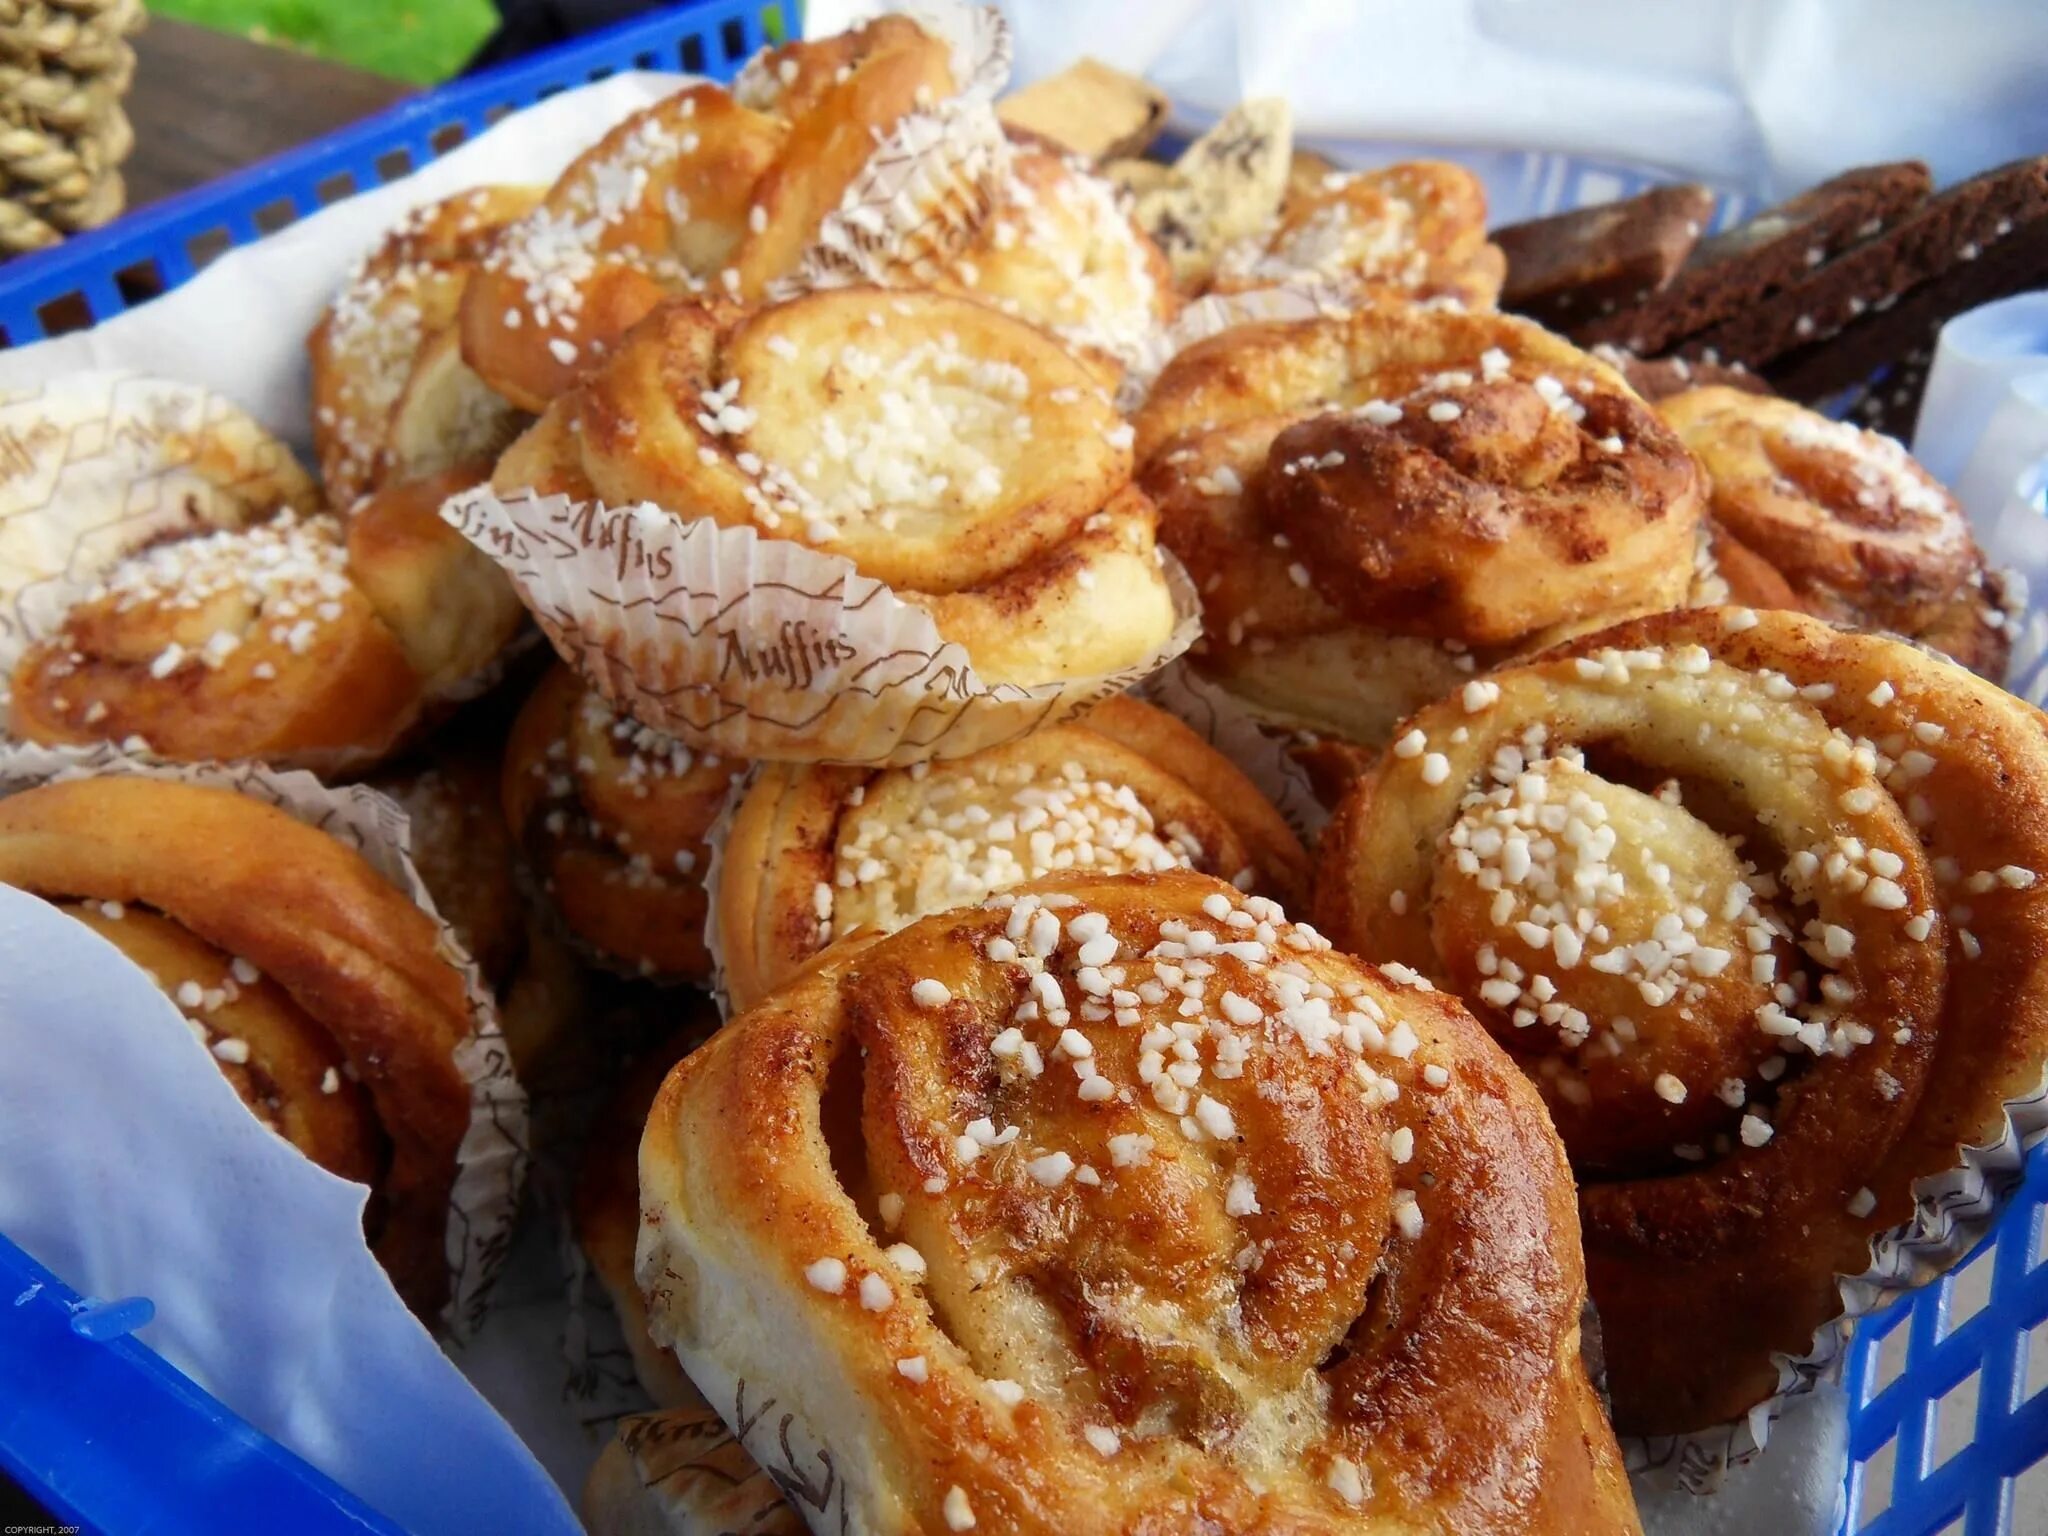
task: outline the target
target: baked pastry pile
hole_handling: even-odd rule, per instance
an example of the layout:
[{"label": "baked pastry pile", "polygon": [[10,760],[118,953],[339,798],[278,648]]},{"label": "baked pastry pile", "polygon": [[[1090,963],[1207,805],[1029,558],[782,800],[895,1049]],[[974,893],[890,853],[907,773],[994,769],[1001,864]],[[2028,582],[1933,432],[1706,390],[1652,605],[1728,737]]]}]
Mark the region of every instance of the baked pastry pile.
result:
[{"label": "baked pastry pile", "polygon": [[[499,1001],[512,1058],[552,1114],[535,1145],[576,1165],[573,1221],[656,1413],[626,1419],[585,1492],[594,1531],[1633,1531],[1617,1435],[1684,1435],[1740,1422],[1834,1323],[1877,1238],[1926,1243],[1914,1185],[1998,1134],[2048,1062],[2048,719],[2002,690],[2016,612],[1955,502],[1894,441],[1825,419],[1738,371],[1590,346],[1604,316],[1680,306],[1702,189],[1490,237],[1478,178],[1436,161],[1348,171],[1294,148],[1284,102],[1246,102],[1169,162],[1146,158],[1164,100],[1095,63],[996,101],[1008,55],[994,13],[932,5],[761,54],[729,89],[691,82],[618,123],[544,188],[480,187],[413,213],[356,267],[310,339],[317,482],[295,471],[251,477],[239,424],[193,517],[51,582],[12,670],[7,729],[28,741],[365,774],[407,810],[414,864]],[[0,877],[51,896],[159,976],[255,1111],[323,1164],[378,1190],[372,1235],[410,1299],[423,1301],[469,1099],[449,1060],[463,1017],[427,918],[295,824],[274,836],[207,790],[106,777],[0,797]],[[1336,813],[1327,830],[1289,824],[1267,791],[1305,768]],[[1200,629],[1168,698],[1190,723],[1128,693]],[[525,664],[528,614],[558,656]]]}]

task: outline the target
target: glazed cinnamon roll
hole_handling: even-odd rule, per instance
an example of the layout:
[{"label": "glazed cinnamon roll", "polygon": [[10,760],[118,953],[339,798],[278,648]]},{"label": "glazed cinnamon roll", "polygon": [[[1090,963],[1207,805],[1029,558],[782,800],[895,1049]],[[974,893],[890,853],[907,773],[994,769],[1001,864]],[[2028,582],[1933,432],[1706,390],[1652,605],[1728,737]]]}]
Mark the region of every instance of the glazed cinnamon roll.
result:
[{"label": "glazed cinnamon roll", "polygon": [[507,743],[500,786],[504,816],[542,892],[572,937],[601,960],[624,971],[665,980],[703,980],[711,973],[705,941],[707,836],[743,763],[693,750],[618,713],[560,664],[545,676],[522,710]]},{"label": "glazed cinnamon roll", "polygon": [[1610,368],[1527,321],[1388,302],[1320,320],[1236,326],[1188,349],[1164,369],[1135,421],[1142,482],[1160,504],[1161,539],[1183,560],[1203,595],[1206,634],[1197,663],[1272,721],[1376,747],[1400,717],[1499,659],[1608,618],[1684,602],[1693,574],[1704,485],[1686,449]]},{"label": "glazed cinnamon roll", "polygon": [[739,105],[720,86],[692,85],[627,118],[567,168],[533,210],[504,232],[464,292],[459,317],[461,356],[491,387],[522,410],[538,412],[643,316],[670,294],[696,291],[727,267],[745,236],[756,184],[783,146],[785,125]]},{"label": "glazed cinnamon roll", "polygon": [[504,230],[538,202],[539,188],[493,186],[466,192],[414,210],[362,259],[307,340],[312,380],[314,444],[329,505],[342,513],[384,482],[434,474],[466,461],[492,459],[516,431],[515,410],[461,363],[455,326],[463,291]]},{"label": "glazed cinnamon roll", "polygon": [[1116,376],[1178,311],[1180,301],[1164,257],[1121,204],[1115,187],[1079,161],[1028,146],[1011,152],[1008,173],[998,184],[994,209],[947,269],[933,275],[936,285],[960,291],[1049,330]]},{"label": "glazed cinnamon roll", "polygon": [[642,1234],[637,1269],[655,1331],[759,1459],[835,1466],[831,1502],[803,1512],[816,1529],[1071,1531],[1178,1529],[1622,1531],[1638,1528],[1615,1450],[1578,1353],[1582,1293],[1569,1173],[1533,1092],[1450,998],[1338,954],[1270,901],[1192,872],[1059,878],[919,922],[773,994],[678,1065],[657,1097],[641,1147]]},{"label": "glazed cinnamon roll", "polygon": [[470,1090],[453,1057],[471,1027],[461,973],[443,952],[434,922],[349,848],[281,811],[232,791],[136,777],[102,776],[49,784],[0,799],[0,881],[61,904],[152,974],[257,1116],[330,1171],[372,1186],[368,1238],[401,1296],[425,1319],[437,1313],[449,1283],[444,1247],[457,1151],[470,1122]]},{"label": "glazed cinnamon roll", "polygon": [[833,941],[893,932],[924,916],[976,903],[1015,886],[1063,871],[1103,874],[1191,867],[1276,899],[1293,899],[1304,887],[1308,858],[1281,816],[1242,773],[1179,721],[1130,697],[1116,697],[1075,722],[1050,726],[1016,742],[947,762],[881,770],[805,765],[764,764],[735,807],[715,886],[721,979],[734,1006],[744,1010],[797,973]]},{"label": "glazed cinnamon roll", "polygon": [[476,482],[473,473],[460,471],[392,487],[367,499],[345,526],[331,516],[285,513],[245,528],[205,529],[154,544],[119,562],[65,614],[60,626],[27,649],[13,672],[11,730],[26,740],[55,744],[136,741],[163,757],[186,761],[251,759],[330,772],[361,771],[406,742],[431,706],[462,696],[517,632],[525,615],[503,573],[437,516],[443,498]]},{"label": "glazed cinnamon roll", "polygon": [[1350,300],[1389,294],[1454,299],[1470,310],[1493,309],[1506,275],[1505,255],[1486,239],[1486,203],[1483,185],[1471,171],[1450,162],[1415,160],[1364,172],[1328,172],[1310,182],[1299,178],[1291,184],[1273,226],[1224,250],[1210,291],[1235,292],[1278,286],[1303,286]]},{"label": "glazed cinnamon roll", "polygon": [[1155,549],[1153,504],[1129,483],[1131,429],[1119,419],[1094,373],[1044,332],[966,299],[932,292],[845,287],[751,310],[723,304],[677,303],[648,318],[601,367],[557,401],[500,461],[492,484],[502,496],[530,490],[625,507],[639,502],[837,554],[930,613],[942,638],[959,643],[983,681],[1031,685],[1099,675],[1138,663],[1162,647],[1175,628],[1174,599]]},{"label": "glazed cinnamon roll", "polygon": [[1888,630],[1930,645],[1994,682],[2003,678],[2012,643],[2003,581],[1991,571],[1954,499],[1890,437],[1830,420],[1789,401],[1719,386],[1692,389],[1659,402],[1657,408],[1708,470],[1719,545],[1735,547],[1779,573],[1802,609],[1834,622]]},{"label": "glazed cinnamon roll", "polygon": [[792,270],[890,129],[907,114],[950,97],[959,87],[949,45],[904,16],[886,16],[836,38],[773,49],[750,67],[738,97],[710,83],[695,84],[627,118],[568,167],[533,212],[508,231],[465,296],[461,316],[462,355],[493,387],[522,409],[539,412],[587,369],[602,363],[626,332],[667,297],[703,293],[752,301]]},{"label": "glazed cinnamon roll", "polygon": [[1319,853],[1316,916],[1338,944],[1412,966],[1461,998],[1518,1060],[1542,1094],[1578,1173],[1589,1275],[1600,1315],[1618,1428],[1667,1434],[1730,1421],[1776,1388],[1772,1351],[1799,1356],[1841,1308],[1835,1277],[1868,1267],[1871,1237],[1911,1215],[1913,1180],[1957,1166],[1959,1146],[1997,1138],[2005,1101],[2036,1089],[2048,1049],[2048,728],[2040,712],[1925,651],[1788,612],[1682,611],[1626,623],[1478,681],[1415,715],[1337,813]]}]

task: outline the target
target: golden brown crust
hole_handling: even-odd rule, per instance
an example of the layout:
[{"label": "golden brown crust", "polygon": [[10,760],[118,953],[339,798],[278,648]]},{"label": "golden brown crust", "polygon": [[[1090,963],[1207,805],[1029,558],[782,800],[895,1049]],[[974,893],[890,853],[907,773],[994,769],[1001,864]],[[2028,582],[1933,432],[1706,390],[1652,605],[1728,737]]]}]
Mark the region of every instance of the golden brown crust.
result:
[{"label": "golden brown crust", "polygon": [[868,26],[828,83],[799,64],[795,87],[777,105],[795,111],[782,152],[756,183],[751,202],[761,210],[734,257],[738,297],[755,298],[774,280],[790,273],[880,143],[904,116],[951,96],[957,88],[948,44],[913,25]]},{"label": "golden brown crust", "polygon": [[1054,152],[1027,148],[1015,151],[990,216],[938,279],[938,286],[969,294],[1011,315],[1046,328],[1084,354],[1099,360],[1112,378],[1180,308],[1167,260],[1119,201],[1115,187],[1082,164]]},{"label": "golden brown crust", "polygon": [[1488,677],[1483,697],[1449,699],[1416,715],[1393,752],[1355,786],[1323,838],[1316,915],[1339,943],[1411,964],[1463,996],[1540,1085],[1580,1173],[1587,1253],[1620,1427],[1663,1434],[1730,1421],[1775,1388],[1771,1350],[1800,1355],[1840,1305],[1833,1276],[1866,1268],[1870,1236],[1909,1215],[1911,1181],[1955,1165],[1958,1145],[1997,1135],[2004,1102],[2038,1086],[2048,1036],[2048,722],[2035,710],[1920,649],[1787,613],[1728,608],[1677,612],[1622,624]]},{"label": "golden brown crust", "polygon": [[1163,371],[1135,422],[1142,483],[1160,507],[1161,540],[1183,560],[1203,597],[1205,628],[1197,663],[1275,722],[1378,746],[1395,720],[1505,657],[1620,615],[1682,603],[1693,580],[1703,485],[1685,449],[1607,367],[1526,321],[1380,302],[1337,319],[1237,326],[1184,351]]},{"label": "golden brown crust", "polygon": [[522,410],[539,412],[665,297],[701,289],[731,263],[744,237],[757,183],[786,142],[783,124],[737,104],[723,88],[709,84],[691,85],[622,121],[561,173],[537,208],[509,228],[463,293],[459,316],[462,356],[489,385]]},{"label": "golden brown crust", "polygon": [[167,917],[140,906],[131,910],[114,901],[59,902],[65,913],[97,932],[148,973],[215,1057],[223,1074],[253,1114],[315,1162],[335,1175],[374,1187],[382,1168],[383,1148],[375,1110],[333,1036],[242,957],[225,954]]},{"label": "golden brown crust", "polygon": [[2003,677],[2011,643],[1997,595],[1986,591],[1986,563],[1954,499],[1892,439],[1820,416],[1793,402],[1720,386],[1694,388],[1660,401],[1657,408],[1699,458],[1712,480],[1711,506],[1718,525],[1781,575],[1804,610],[1834,622],[1888,630],[1930,643],[1993,682]]},{"label": "golden brown crust", "polygon": [[545,894],[571,935],[610,964],[639,975],[698,981],[709,975],[710,958],[704,943],[706,838],[743,763],[691,750],[616,714],[568,668],[559,664],[547,673],[523,708],[507,741],[500,790],[505,820]]},{"label": "golden brown crust", "polygon": [[1118,696],[1076,721],[1050,726],[1016,742],[944,763],[882,770],[764,764],[732,812],[716,890],[722,984],[736,1009],[745,1010],[811,964],[828,945],[891,931],[932,913],[961,907],[1063,868],[1099,873],[1189,867],[1284,901],[1304,891],[1308,856],[1279,813],[1243,774],[1178,720],[1129,696]]},{"label": "golden brown crust", "polygon": [[614,506],[643,502],[839,554],[931,612],[943,637],[961,643],[984,680],[1032,685],[1115,670],[1155,652],[1173,630],[1172,597],[1154,556],[1155,509],[1129,485],[1129,436],[1095,374],[1042,331],[957,295],[848,286],[758,308],[676,302],[646,319],[601,368],[560,398],[499,462],[494,489],[595,496]]},{"label": "golden brown crust", "polygon": [[101,777],[50,784],[0,800],[0,880],[48,898],[138,905],[162,914],[220,952],[247,960],[329,1035],[369,1095],[390,1152],[381,1184],[382,1218],[371,1244],[400,1294],[423,1317],[432,1318],[447,1294],[445,1238],[456,1151],[469,1123],[469,1089],[452,1056],[470,1025],[460,972],[442,955],[433,922],[345,846],[280,811],[229,791],[134,777]]},{"label": "golden brown crust", "polygon": [[[1617,1452],[1580,1363],[1572,1191],[1562,1156],[1529,1088],[1456,1005],[1328,950],[1262,900],[1192,873],[1052,881],[1003,906],[929,918],[777,993],[676,1067],[657,1098],[640,1154],[646,1230],[638,1268],[653,1322],[715,1401],[771,1450],[777,1434],[807,1457],[830,1455],[839,1484],[811,1518],[866,1529],[1080,1532],[1422,1530],[1631,1531],[1637,1528]],[[1135,989],[1209,951],[1201,1019],[1138,999],[1129,1025],[1084,1017],[1088,968],[1078,947],[1102,942]],[[1156,1041],[1176,1019],[1214,1047],[1194,1051],[1192,1089],[1161,1073]],[[772,1395],[780,1432],[749,1413]]]},{"label": "golden brown crust", "polygon": [[406,465],[406,456],[390,454],[392,426],[418,362],[432,344],[453,330],[465,286],[507,225],[527,213],[540,198],[539,188],[487,185],[412,211],[359,263],[306,342],[311,366],[314,445],[329,506],[341,513]]},{"label": "golden brown crust", "polygon": [[1455,299],[1473,311],[1493,309],[1506,275],[1505,254],[1487,241],[1484,186],[1471,171],[1448,161],[1412,161],[1363,172],[1328,171],[1312,180],[1291,166],[1288,192],[1273,227],[1224,251],[1212,287],[1215,292],[1235,292],[1281,285],[1308,285],[1353,299],[1392,295]]},{"label": "golden brown crust", "polygon": [[60,628],[25,651],[14,672],[11,729],[26,740],[57,744],[141,739],[160,756],[186,761],[250,759],[327,771],[359,769],[394,751],[416,724],[425,701],[422,679],[365,591],[350,579],[343,529],[329,516],[301,519],[289,512],[245,530],[200,530],[129,556],[66,614]]},{"label": "golden brown crust", "polygon": [[525,624],[525,611],[503,569],[438,515],[440,506],[449,497],[486,481],[486,468],[471,464],[387,487],[361,502],[347,525],[348,574],[399,644],[429,695],[445,695],[484,673]]}]

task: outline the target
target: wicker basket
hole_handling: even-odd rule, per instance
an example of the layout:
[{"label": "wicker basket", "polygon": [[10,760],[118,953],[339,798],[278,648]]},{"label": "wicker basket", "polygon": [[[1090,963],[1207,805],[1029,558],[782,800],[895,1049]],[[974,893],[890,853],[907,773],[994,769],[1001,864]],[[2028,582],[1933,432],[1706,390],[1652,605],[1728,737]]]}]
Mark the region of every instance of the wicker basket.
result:
[{"label": "wicker basket", "polygon": [[143,0],[0,0],[0,258],[59,242],[66,234],[105,223],[123,209],[124,189],[118,168],[133,146],[133,133],[120,103],[134,72],[135,55],[127,40],[144,22]]}]

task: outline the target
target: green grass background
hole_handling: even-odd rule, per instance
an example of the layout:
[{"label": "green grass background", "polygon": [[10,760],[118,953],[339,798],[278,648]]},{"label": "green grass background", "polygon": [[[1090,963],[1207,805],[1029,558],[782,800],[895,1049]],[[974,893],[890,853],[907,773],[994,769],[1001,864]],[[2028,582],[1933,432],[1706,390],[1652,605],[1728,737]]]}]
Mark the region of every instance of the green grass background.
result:
[{"label": "green grass background", "polygon": [[491,0],[147,0],[151,13],[298,48],[354,67],[421,84],[443,80],[455,73],[495,26],[497,17]]}]

